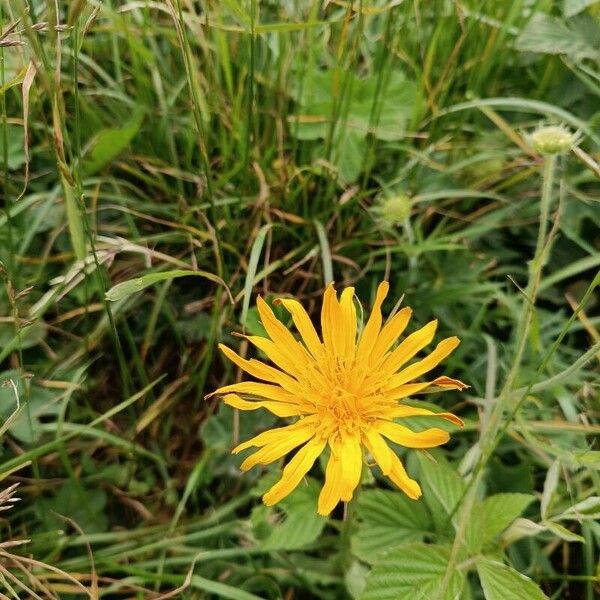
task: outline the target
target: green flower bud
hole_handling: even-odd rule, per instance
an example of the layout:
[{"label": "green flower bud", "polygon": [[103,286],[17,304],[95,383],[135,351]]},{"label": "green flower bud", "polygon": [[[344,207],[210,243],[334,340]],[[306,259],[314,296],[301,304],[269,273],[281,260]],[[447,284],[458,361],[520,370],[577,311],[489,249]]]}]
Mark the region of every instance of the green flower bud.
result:
[{"label": "green flower bud", "polygon": [[551,155],[562,154],[570,151],[577,141],[577,136],[566,127],[562,125],[541,126],[530,135],[530,141],[536,151],[541,154],[546,155]]},{"label": "green flower bud", "polygon": [[406,194],[400,194],[395,196],[383,197],[373,209],[376,216],[382,223],[388,226],[394,226],[402,224],[410,214],[411,210],[411,200]]}]

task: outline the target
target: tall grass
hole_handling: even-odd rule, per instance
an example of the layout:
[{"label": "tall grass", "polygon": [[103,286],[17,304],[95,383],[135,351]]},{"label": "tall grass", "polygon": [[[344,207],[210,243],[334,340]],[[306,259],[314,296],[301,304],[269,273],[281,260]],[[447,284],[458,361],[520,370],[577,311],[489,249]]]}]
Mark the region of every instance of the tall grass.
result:
[{"label": "tall grass", "polygon": [[[600,33],[598,6],[576,3],[482,1],[344,2],[50,1],[13,0],[0,6],[0,134],[3,208],[0,219],[2,381],[14,383],[22,408],[2,439],[0,489],[18,482],[21,499],[0,525],[0,540],[30,539],[14,551],[69,573],[95,597],[281,598],[409,598],[430,588],[441,597],[501,598],[499,587],[525,586],[520,597],[592,598],[597,594],[600,498],[598,418],[599,153]],[[467,424],[443,450],[408,459],[408,469],[423,481],[425,500],[409,504],[377,477],[364,483],[353,529],[314,514],[316,484],[312,478],[279,509],[266,509],[258,499],[275,469],[239,477],[239,460],[228,453],[234,442],[274,423],[257,413],[240,417],[204,394],[239,377],[214,351],[220,340],[250,352],[231,332],[261,332],[254,297],[293,294],[314,314],[325,283],[352,284],[367,302],[383,278],[391,280],[391,296],[413,307],[417,324],[439,317],[440,336],[458,334],[462,341],[447,370],[471,385],[469,392],[435,396],[430,404],[458,412]],[[578,148],[550,161],[538,154],[527,136],[540,124],[562,122],[579,136]],[[26,569],[10,571],[42,596],[76,597],[82,590],[29,561]],[[388,197],[407,196],[410,214],[399,223],[377,208]],[[7,420],[14,406],[13,387],[0,387],[0,416]],[[339,528],[351,540],[344,573],[339,570]],[[10,599],[18,589],[0,572],[0,592]]]}]

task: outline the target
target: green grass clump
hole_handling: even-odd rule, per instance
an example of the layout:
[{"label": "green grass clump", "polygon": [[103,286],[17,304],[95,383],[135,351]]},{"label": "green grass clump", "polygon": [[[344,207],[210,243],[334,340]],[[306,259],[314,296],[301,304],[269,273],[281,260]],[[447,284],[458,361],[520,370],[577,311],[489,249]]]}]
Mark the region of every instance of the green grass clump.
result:
[{"label": "green grass clump", "polygon": [[[455,598],[497,600],[513,589],[515,598],[594,598],[598,591],[600,476],[598,391],[600,247],[600,10],[595,2],[568,0],[562,3],[491,0],[387,2],[115,1],[13,1],[0,5],[0,156],[3,209],[0,215],[0,435],[0,493],[17,482],[19,498],[0,524],[0,597],[85,597],[116,598]],[[467,422],[449,446],[410,457],[407,468],[423,483],[424,499],[412,503],[377,477],[364,482],[352,524],[315,515],[321,470],[276,508],[264,507],[259,498],[279,468],[255,469],[242,477],[232,445],[276,423],[259,411],[240,415],[205,394],[240,377],[214,350],[221,340],[249,355],[252,351],[231,332],[261,332],[254,296],[295,295],[315,317],[325,283],[355,285],[359,297],[370,303],[380,280],[389,279],[391,296],[414,308],[415,327],[437,316],[441,336],[458,335],[463,341],[444,371],[470,384],[468,392],[432,396],[429,405],[454,411]],[[563,154],[541,154],[531,135],[546,125],[564,127],[576,140]],[[401,198],[405,204],[386,211],[384,203]]]}]

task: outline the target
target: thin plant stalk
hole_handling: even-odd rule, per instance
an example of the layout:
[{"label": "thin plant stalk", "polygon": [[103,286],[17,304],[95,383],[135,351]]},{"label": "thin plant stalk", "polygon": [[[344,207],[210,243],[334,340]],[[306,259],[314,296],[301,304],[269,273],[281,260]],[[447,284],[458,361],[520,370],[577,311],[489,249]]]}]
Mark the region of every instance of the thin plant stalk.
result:
[{"label": "thin plant stalk", "polygon": [[520,314],[517,323],[517,334],[514,358],[504,385],[484,430],[481,434],[479,445],[480,455],[459,512],[454,541],[442,584],[436,597],[441,600],[446,592],[451,578],[457,566],[460,551],[476,500],[479,486],[483,478],[484,471],[483,467],[489,459],[496,446],[496,438],[503,422],[502,416],[511,409],[514,398],[512,392],[521,364],[532,322],[535,309],[535,303],[539,289],[547,248],[547,238],[548,224],[556,167],[556,155],[546,155],[544,159],[542,179],[542,191],[540,205],[540,222],[534,256],[530,264],[528,281]]}]

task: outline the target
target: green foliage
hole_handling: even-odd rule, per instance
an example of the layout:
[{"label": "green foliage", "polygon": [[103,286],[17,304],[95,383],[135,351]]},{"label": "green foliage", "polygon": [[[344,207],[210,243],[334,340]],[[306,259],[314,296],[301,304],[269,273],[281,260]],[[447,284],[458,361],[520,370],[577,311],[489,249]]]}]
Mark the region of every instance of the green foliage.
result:
[{"label": "green foliage", "polygon": [[548,598],[531,579],[524,576],[514,569],[502,563],[486,559],[480,559],[477,563],[477,569],[482,585],[486,600],[543,600]]},{"label": "green foliage", "polygon": [[140,111],[127,122],[119,127],[111,128],[105,128],[98,133],[90,144],[90,148],[88,153],[86,153],[82,167],[85,175],[88,176],[93,175],[110,163],[123,152],[138,133],[143,121],[143,116]]},{"label": "green foliage", "polygon": [[[599,237],[600,5],[589,0],[565,0],[559,3],[494,0],[407,2],[31,2],[0,3],[0,281],[0,493],[18,481],[20,502],[1,515],[0,546],[21,558],[2,557],[3,593],[13,598],[75,590],[75,581],[26,562],[33,558],[76,576],[94,597],[266,598],[462,598],[467,599],[564,597],[592,600],[598,584],[600,495],[597,396]],[[254,300],[263,295],[286,326],[293,322],[274,297],[298,297],[318,327],[320,297],[326,283],[354,286],[364,324],[380,280],[390,280],[391,291],[382,311],[387,319],[398,300],[415,311],[408,333],[437,317],[436,339],[458,334],[462,345],[433,374],[464,379],[470,389],[406,399],[407,404],[460,415],[464,428],[426,417],[405,420],[412,429],[439,426],[452,434],[449,444],[425,452],[395,448],[424,495],[410,501],[374,469],[354,505],[339,507],[327,520],[314,514],[325,464],[317,464],[295,492],[276,507],[264,507],[259,494],[278,477],[287,459],[241,474],[233,446],[285,421],[262,410],[237,412],[207,393],[246,377],[216,349],[222,341],[246,358],[267,358],[238,334],[265,335]],[[577,135],[576,147],[557,160],[548,186],[548,162],[533,149],[529,135],[539,126],[562,124]],[[380,211],[383,198],[403,199],[387,216]]]},{"label": "green foliage", "polygon": [[[274,509],[262,505],[256,506],[253,510],[250,518],[253,534],[257,541],[258,546],[266,550],[297,550],[313,544],[319,537],[326,523],[326,518],[319,516],[315,509],[320,488],[319,483],[309,477],[296,493],[285,499]],[[274,484],[277,478],[272,476],[263,479],[258,486],[262,493],[269,487]]]},{"label": "green foliage", "polygon": [[[421,600],[432,598],[439,592],[445,573],[450,551],[449,547],[438,545],[428,545],[416,543],[402,545],[389,552],[374,568],[368,577],[366,587],[359,600],[395,600],[401,598],[413,598]],[[461,573],[457,571],[452,573],[442,600],[452,600],[458,597],[464,584],[464,579]]]},{"label": "green foliage", "polygon": [[422,540],[431,530],[431,518],[423,501],[414,501],[394,491],[376,490],[366,490],[359,495],[357,510],[358,529],[352,541],[352,547],[355,555],[367,563],[375,563],[382,553],[386,553],[395,546]]}]

